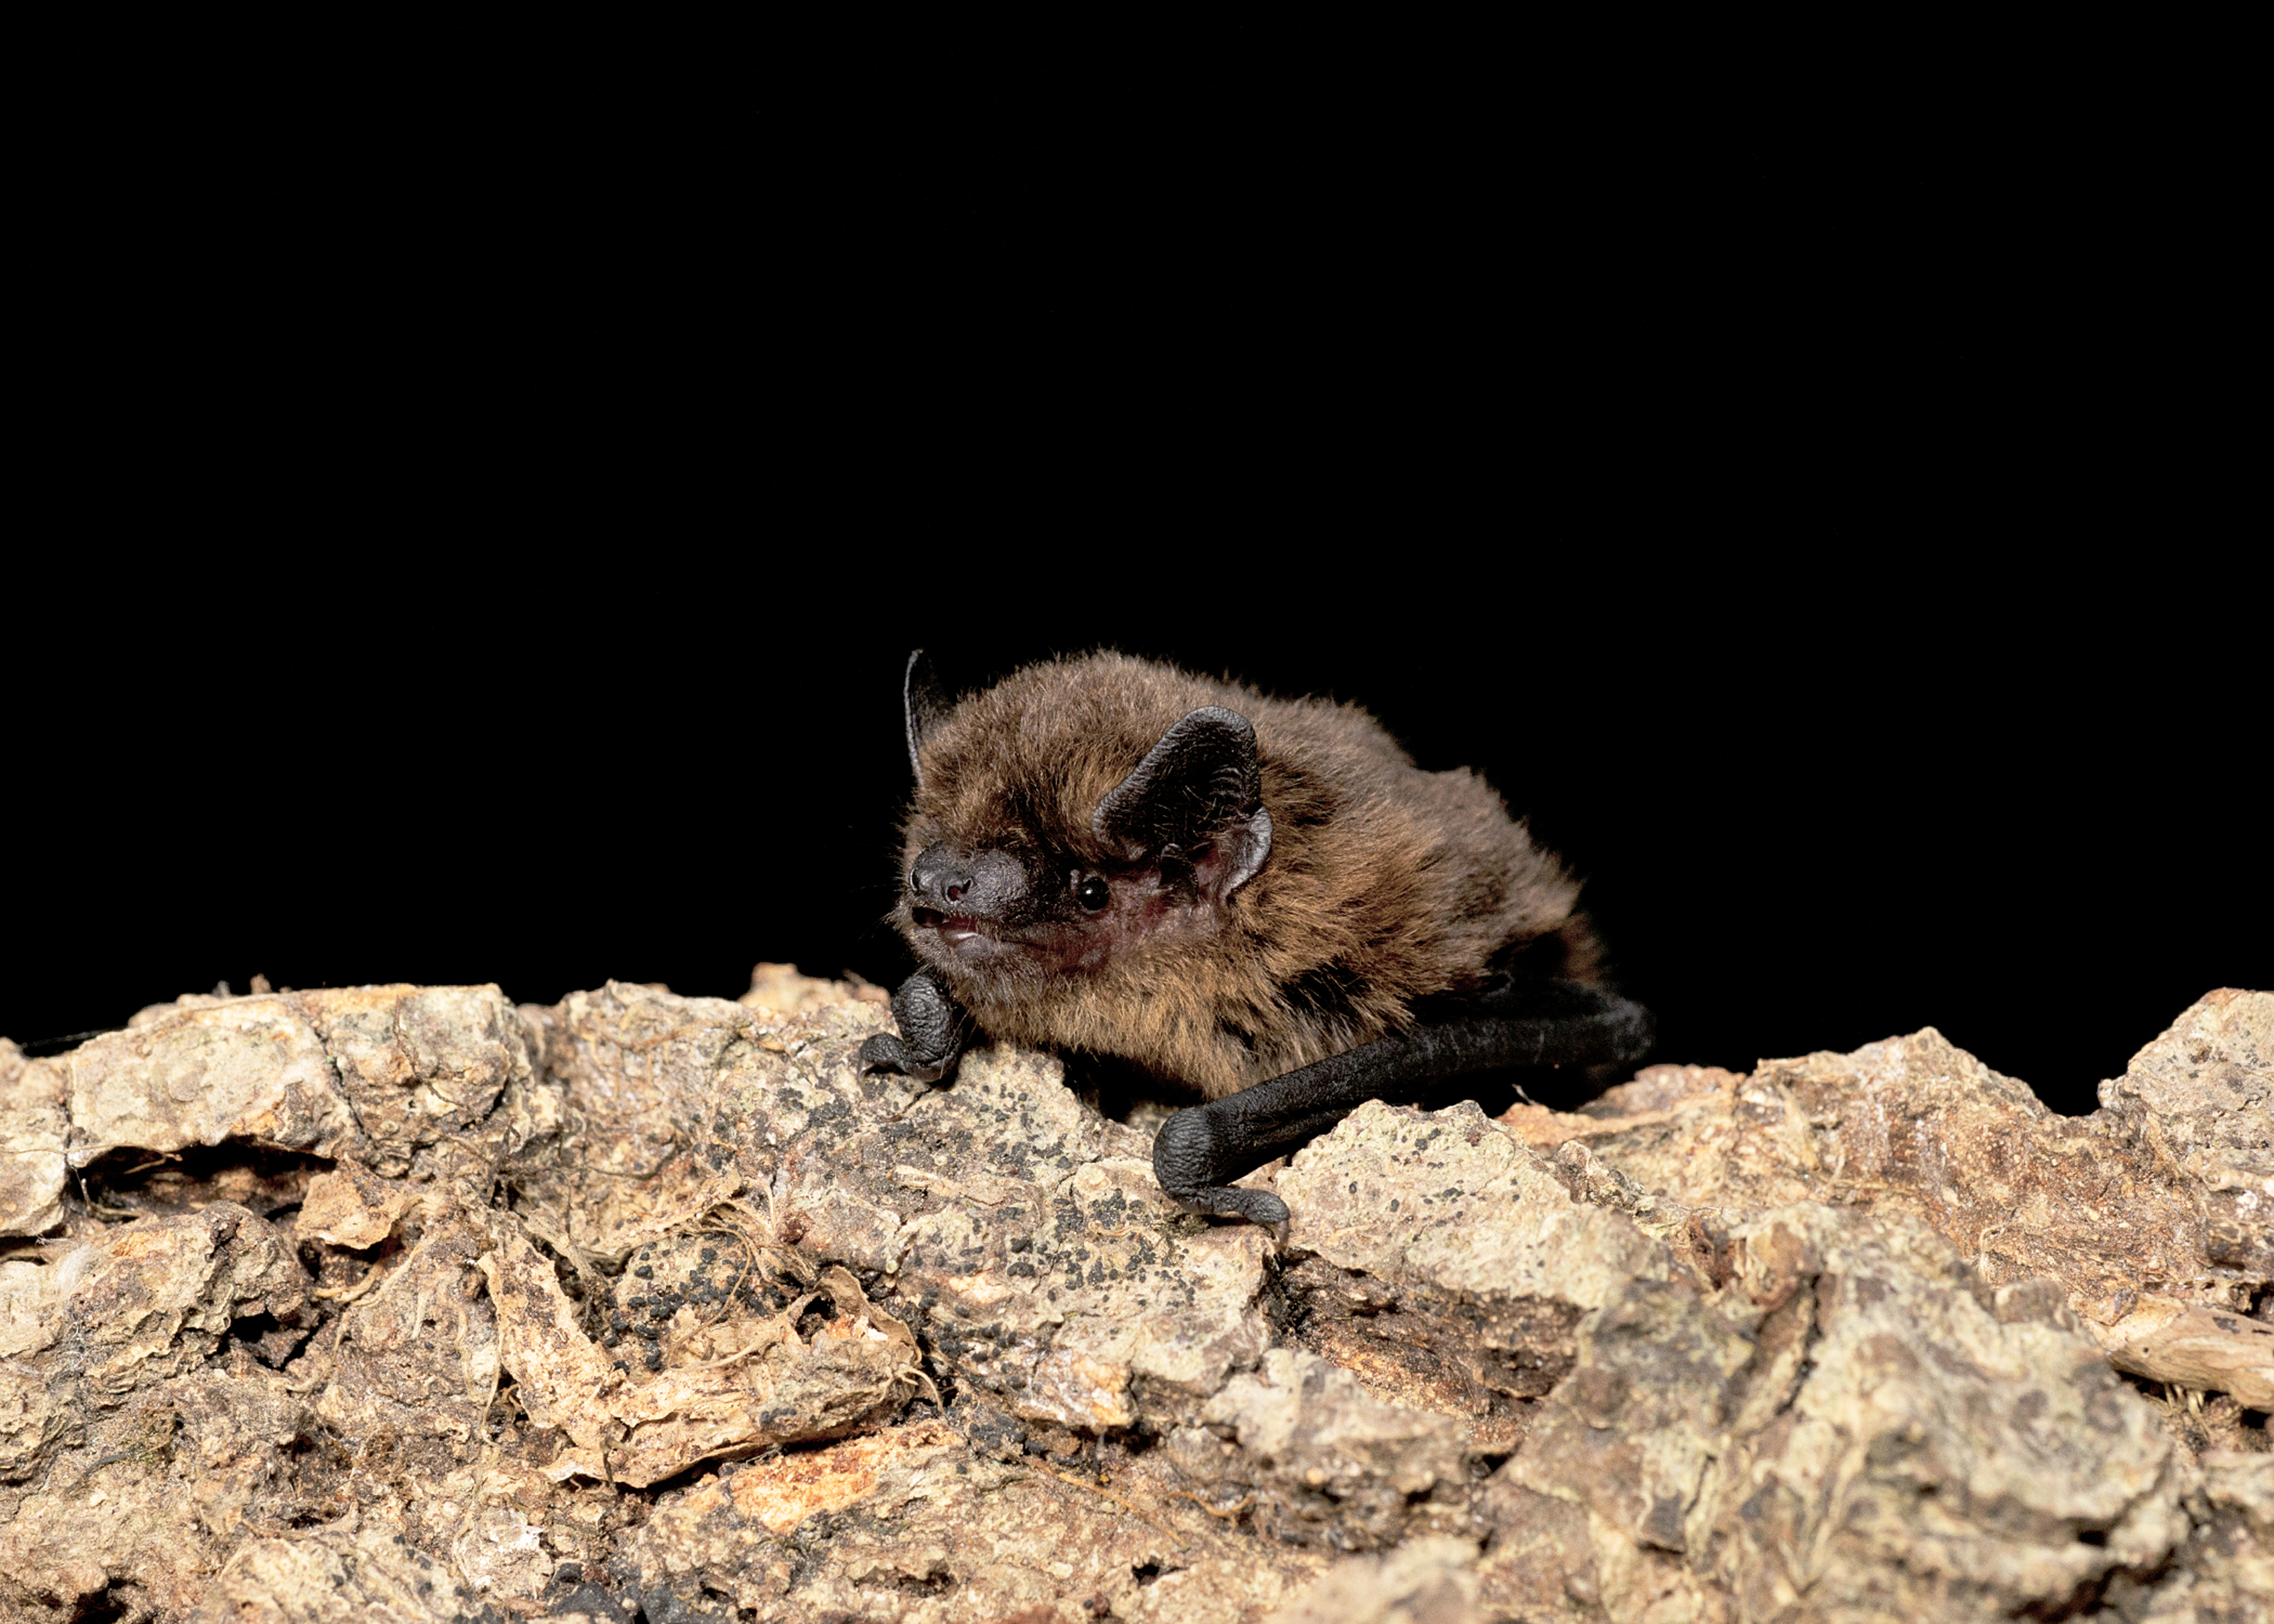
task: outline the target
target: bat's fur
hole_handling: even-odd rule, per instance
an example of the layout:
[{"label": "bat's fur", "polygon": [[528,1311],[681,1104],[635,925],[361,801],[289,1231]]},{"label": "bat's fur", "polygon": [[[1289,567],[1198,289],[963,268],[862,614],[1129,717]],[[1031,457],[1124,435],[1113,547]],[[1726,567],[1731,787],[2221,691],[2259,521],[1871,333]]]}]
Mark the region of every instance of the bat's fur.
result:
[{"label": "bat's fur", "polygon": [[1202,903],[1198,926],[1141,940],[1094,967],[1036,974],[1001,962],[968,964],[941,951],[904,895],[894,921],[988,1034],[999,1040],[1119,1056],[1217,1098],[1379,1037],[1404,1022],[1417,998],[1465,990],[1517,952],[1545,974],[1598,981],[1600,952],[1584,916],[1574,913],[1579,885],[1473,771],[1423,772],[1372,717],[1355,706],[1315,699],[1285,701],[1114,653],[1035,665],[960,703],[924,733],[920,789],[906,826],[903,874],[933,842],[1033,852],[1111,874],[1118,865],[1092,833],[1092,813],[1171,726],[1196,707],[1226,706],[1254,726],[1272,846],[1260,873],[1216,904]]}]

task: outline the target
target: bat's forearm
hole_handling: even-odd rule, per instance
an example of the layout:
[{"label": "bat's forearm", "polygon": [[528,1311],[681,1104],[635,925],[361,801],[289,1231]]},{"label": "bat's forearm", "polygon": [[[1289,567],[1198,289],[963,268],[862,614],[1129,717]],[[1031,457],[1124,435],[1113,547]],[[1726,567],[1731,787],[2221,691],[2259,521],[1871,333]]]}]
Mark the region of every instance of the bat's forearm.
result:
[{"label": "bat's forearm", "polygon": [[1277,1223],[1287,1216],[1284,1204],[1267,1192],[1230,1189],[1230,1179],[1304,1145],[1367,1100],[1408,1101],[1442,1078],[1503,1068],[1630,1062],[1647,1051],[1652,1036],[1648,1012],[1629,1001],[1573,982],[1503,983],[1466,1006],[1467,1013],[1391,1035],[1171,1117],[1156,1136],[1154,1156],[1156,1177],[1166,1193],[1189,1207]]}]

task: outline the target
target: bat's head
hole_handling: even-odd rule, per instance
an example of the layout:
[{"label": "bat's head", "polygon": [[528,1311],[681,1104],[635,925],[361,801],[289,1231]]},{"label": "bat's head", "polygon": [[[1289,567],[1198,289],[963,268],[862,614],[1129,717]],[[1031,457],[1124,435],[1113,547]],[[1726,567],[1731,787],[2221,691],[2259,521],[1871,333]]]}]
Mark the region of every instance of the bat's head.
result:
[{"label": "bat's head", "polygon": [[1105,655],[1032,668],[952,707],[940,699],[921,652],[910,658],[906,694],[908,743],[918,789],[904,845],[903,892],[894,918],[920,956],[968,987],[1008,990],[1037,978],[1094,973],[1221,932],[1230,918],[1234,894],[1262,867],[1271,849],[1271,820],[1262,806],[1255,733],[1244,716],[1218,705],[1186,706],[1187,679],[1142,662]]}]

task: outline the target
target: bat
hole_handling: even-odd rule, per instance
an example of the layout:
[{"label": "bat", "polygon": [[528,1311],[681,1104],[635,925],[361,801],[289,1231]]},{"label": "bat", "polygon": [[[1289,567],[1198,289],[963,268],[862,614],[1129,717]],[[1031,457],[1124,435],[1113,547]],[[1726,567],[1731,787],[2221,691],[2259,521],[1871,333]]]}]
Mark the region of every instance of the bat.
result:
[{"label": "bat", "polygon": [[1577,905],[1578,883],[1473,771],[1424,772],[1370,715],[1323,699],[1284,700],[1113,652],[1043,662],[951,703],[918,650],[904,678],[907,744],[917,786],[903,832],[903,884],[892,920],[921,962],[892,999],[898,1033],[870,1037],[861,1064],[939,1082],[975,1037],[1118,1059],[1206,1097],[1166,1120],[1155,1139],[1154,1169],[1163,1191],[1188,1209],[1278,1224],[1290,1215],[1279,1198],[1230,1181],[1325,1132],[1367,1099],[1411,1100],[1441,1079],[1497,1068],[1632,1063],[1650,1048],[1649,1014],[1604,985],[1601,946]]}]

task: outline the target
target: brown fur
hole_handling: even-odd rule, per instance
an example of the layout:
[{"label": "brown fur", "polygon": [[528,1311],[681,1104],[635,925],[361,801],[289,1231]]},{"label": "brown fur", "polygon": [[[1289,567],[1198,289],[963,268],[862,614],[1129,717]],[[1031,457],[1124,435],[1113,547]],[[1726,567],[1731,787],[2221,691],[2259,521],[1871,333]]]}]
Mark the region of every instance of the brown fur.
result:
[{"label": "brown fur", "polygon": [[[926,733],[922,786],[906,828],[905,862],[943,837],[975,848],[1038,845],[1105,869],[1113,861],[1091,833],[1091,813],[1172,725],[1198,706],[1224,705],[1254,725],[1273,839],[1268,861],[1201,929],[1148,943],[1094,971],[1022,978],[963,965],[943,966],[957,997],[996,1039],[1122,1056],[1216,1098],[1385,1034],[1405,1020],[1415,999],[1473,986],[1494,960],[1538,941],[1552,974],[1595,981],[1600,954],[1576,902],[1579,885],[1473,771],[1424,772],[1362,709],[1318,699],[1284,701],[1113,653],[1033,665],[962,703]],[[914,943],[920,936],[905,898],[895,921]]]}]

